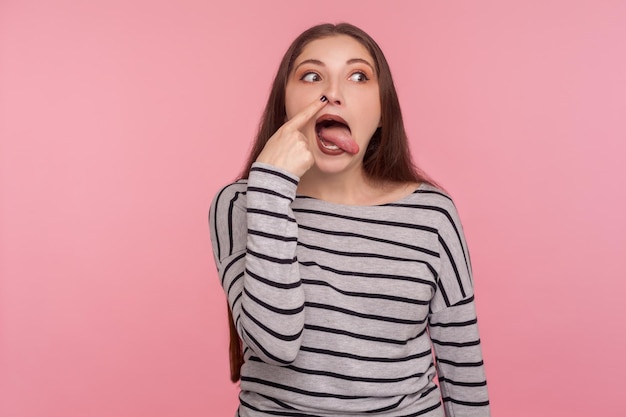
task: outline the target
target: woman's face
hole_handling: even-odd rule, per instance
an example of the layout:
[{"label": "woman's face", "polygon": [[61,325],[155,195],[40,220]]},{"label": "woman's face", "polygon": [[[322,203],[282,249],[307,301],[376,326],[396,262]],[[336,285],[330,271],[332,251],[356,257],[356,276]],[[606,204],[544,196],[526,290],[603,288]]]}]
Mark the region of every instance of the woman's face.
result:
[{"label": "woman's face", "polygon": [[310,42],[296,59],[286,85],[286,111],[288,120],[324,94],[328,99],[328,104],[313,117],[302,130],[308,140],[310,149],[314,156],[316,168],[325,173],[338,173],[350,168],[361,167],[365,150],[381,121],[381,112],[378,79],[373,58],[364,46],[350,36],[338,35],[319,39]]}]

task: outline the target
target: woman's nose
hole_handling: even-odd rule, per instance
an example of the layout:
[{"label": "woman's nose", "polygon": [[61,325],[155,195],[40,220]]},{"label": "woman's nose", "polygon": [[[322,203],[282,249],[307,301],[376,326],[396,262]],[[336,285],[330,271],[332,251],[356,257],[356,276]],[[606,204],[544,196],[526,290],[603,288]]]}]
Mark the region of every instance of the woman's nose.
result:
[{"label": "woman's nose", "polygon": [[336,95],[329,93],[327,95],[329,102],[335,105],[342,105],[342,100]]},{"label": "woman's nose", "polygon": [[341,89],[339,82],[335,81],[330,84],[328,90],[325,95],[326,95],[328,99],[330,104],[341,106],[346,103],[345,102]]}]

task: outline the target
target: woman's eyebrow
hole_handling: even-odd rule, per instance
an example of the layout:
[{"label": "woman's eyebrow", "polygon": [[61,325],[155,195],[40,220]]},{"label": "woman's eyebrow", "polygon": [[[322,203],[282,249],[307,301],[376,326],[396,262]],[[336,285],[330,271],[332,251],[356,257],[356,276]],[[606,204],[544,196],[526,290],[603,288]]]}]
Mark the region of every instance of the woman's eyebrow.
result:
[{"label": "woman's eyebrow", "polygon": [[301,66],[308,63],[309,64],[314,64],[320,66],[324,66],[325,68],[325,64],[321,61],[316,59],[306,59],[297,65],[294,69],[294,71]]},{"label": "woman's eyebrow", "polygon": [[361,63],[366,65],[369,66],[372,71],[372,72],[376,73],[373,66],[367,60],[359,58],[354,58],[347,61],[347,64],[350,64]]},{"label": "woman's eyebrow", "polygon": [[[298,64],[294,69],[294,71],[298,69],[301,66],[305,64],[312,64],[324,67],[327,66],[322,61],[315,59],[306,59]],[[375,73],[374,67],[367,60],[360,58],[353,58],[346,61],[346,64],[350,65],[352,64],[361,63],[366,65],[370,67],[373,72]]]}]

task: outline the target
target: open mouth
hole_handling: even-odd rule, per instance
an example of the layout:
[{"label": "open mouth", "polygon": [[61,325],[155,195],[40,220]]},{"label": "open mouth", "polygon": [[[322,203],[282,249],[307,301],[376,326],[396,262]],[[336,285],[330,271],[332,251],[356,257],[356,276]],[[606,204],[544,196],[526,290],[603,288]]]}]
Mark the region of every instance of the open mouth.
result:
[{"label": "open mouth", "polygon": [[326,114],[317,119],[315,129],[317,137],[324,150],[331,152],[345,152],[353,154],[357,153],[359,149],[358,145],[351,136],[351,129],[344,119],[336,115]]}]

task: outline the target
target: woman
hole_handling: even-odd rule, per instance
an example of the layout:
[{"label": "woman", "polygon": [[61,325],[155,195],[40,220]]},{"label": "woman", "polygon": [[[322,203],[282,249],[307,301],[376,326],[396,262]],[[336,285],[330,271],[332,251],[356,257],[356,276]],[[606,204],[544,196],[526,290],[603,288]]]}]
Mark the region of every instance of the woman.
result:
[{"label": "woman", "polygon": [[[363,31],[349,24],[324,24],[305,31],[291,44],[279,67],[252,152],[240,180],[223,188],[216,196],[210,210],[210,227],[216,265],[228,300],[231,325],[231,374],[233,381],[241,380],[239,416],[327,416],[356,415],[397,416],[489,416],[488,398],[475,313],[470,261],[460,221],[452,200],[413,166],[390,69],[378,45]],[[432,381],[437,374],[441,388]]]}]

